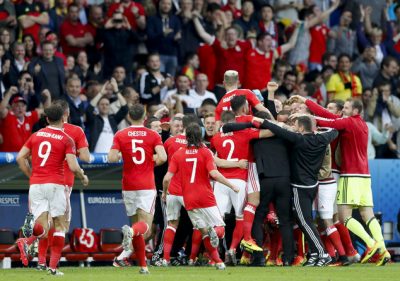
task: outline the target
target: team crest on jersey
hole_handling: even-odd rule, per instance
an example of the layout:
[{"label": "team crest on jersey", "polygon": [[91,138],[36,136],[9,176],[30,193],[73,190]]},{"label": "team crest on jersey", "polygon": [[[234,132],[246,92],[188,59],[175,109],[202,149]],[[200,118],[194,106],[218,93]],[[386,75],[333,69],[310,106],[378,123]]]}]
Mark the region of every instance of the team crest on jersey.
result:
[{"label": "team crest on jersey", "polygon": [[26,123],[25,126],[26,131],[30,131],[30,124]]},{"label": "team crest on jersey", "polygon": [[236,45],[235,48],[236,51],[239,52],[241,51],[241,49],[239,45]]}]

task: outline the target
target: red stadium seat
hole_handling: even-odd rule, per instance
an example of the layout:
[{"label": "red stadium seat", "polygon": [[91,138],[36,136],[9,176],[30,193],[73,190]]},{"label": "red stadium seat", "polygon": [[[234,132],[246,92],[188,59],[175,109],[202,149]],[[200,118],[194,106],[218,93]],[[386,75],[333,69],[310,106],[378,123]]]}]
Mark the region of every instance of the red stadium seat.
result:
[{"label": "red stadium seat", "polygon": [[92,255],[94,261],[111,261],[123,250],[121,245],[123,237],[122,233],[120,229],[115,229],[109,228],[111,229],[101,229],[99,235],[100,236],[99,247],[100,252],[96,253]]},{"label": "red stadium seat", "polygon": [[0,229],[0,260],[4,259],[4,257],[11,257],[12,261],[19,261],[20,259],[20,255],[18,250],[15,244],[15,239],[14,232],[10,229]]},{"label": "red stadium seat", "polygon": [[72,238],[70,242],[70,235],[68,234],[66,234],[65,239],[65,243],[64,247],[62,251],[62,256],[65,257],[66,260],[71,262],[78,261],[86,261],[89,257],[89,253],[75,252],[73,251],[71,243],[72,244],[73,244],[73,240]]}]

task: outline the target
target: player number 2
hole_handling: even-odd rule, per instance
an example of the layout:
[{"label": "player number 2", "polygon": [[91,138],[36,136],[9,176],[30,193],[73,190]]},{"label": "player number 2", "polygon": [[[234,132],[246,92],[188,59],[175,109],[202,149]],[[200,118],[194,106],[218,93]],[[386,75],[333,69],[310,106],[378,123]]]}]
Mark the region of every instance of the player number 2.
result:
[{"label": "player number 2", "polygon": [[132,139],[132,152],[135,153],[137,152],[140,153],[140,157],[133,156],[132,159],[135,164],[139,165],[144,163],[145,159],[145,152],[143,148],[142,147],[138,147],[137,144],[142,144],[143,142],[143,140],[138,140],[134,139],[133,141]]},{"label": "player number 2", "polygon": [[[38,150],[38,155],[42,160],[40,167],[43,167],[47,161],[51,151],[51,143],[47,141],[44,141],[40,143]],[[45,152],[44,150],[45,148]]]},{"label": "player number 2", "polygon": [[230,147],[228,155],[226,160],[231,161],[237,161],[240,159],[236,158],[232,158],[233,152],[234,154],[235,145],[233,141],[229,139],[227,139],[223,141],[222,145],[224,148],[229,144]]},{"label": "player number 2", "polygon": [[193,162],[192,171],[190,181],[190,183],[194,183],[196,174],[197,162],[197,158],[188,158],[187,157],[186,162]]}]

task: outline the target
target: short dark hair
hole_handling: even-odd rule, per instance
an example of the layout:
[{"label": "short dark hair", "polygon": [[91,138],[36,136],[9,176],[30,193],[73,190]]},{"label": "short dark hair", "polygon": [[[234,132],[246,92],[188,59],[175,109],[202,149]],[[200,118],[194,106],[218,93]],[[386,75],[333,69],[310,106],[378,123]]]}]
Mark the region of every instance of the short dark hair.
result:
[{"label": "short dark hair", "polygon": [[263,6],[262,4],[261,10],[265,8],[269,8],[273,11],[271,12],[275,12],[273,6],[269,4],[264,4]]},{"label": "short dark hair", "polygon": [[298,116],[296,120],[298,121],[298,125],[303,127],[306,132],[311,132],[313,127],[313,123],[310,117],[308,116]]},{"label": "short dark hair", "polygon": [[216,102],[212,99],[210,98],[208,98],[202,101],[204,102],[201,103],[201,107],[204,106],[208,105],[217,106]]},{"label": "short dark hair", "polygon": [[350,62],[352,62],[352,59],[350,55],[346,53],[341,53],[338,58],[338,60],[339,62],[342,58],[346,58],[345,57],[349,59]]},{"label": "short dark hair", "polygon": [[335,53],[331,52],[325,52],[322,57],[322,62],[329,60],[330,57],[335,56],[336,56]]},{"label": "short dark hair", "polygon": [[75,7],[79,9],[79,6],[75,3],[70,3],[72,4],[68,5],[68,9],[66,10],[70,11],[71,8]]},{"label": "short dark hair", "polygon": [[340,100],[333,100],[329,103],[334,103],[336,106],[338,110],[338,111],[342,111],[342,110],[344,106],[344,102]]},{"label": "short dark hair", "polygon": [[221,119],[222,123],[226,124],[227,123],[234,122],[235,120],[235,114],[231,111],[224,111],[221,115]]},{"label": "short dark hair", "polygon": [[382,70],[384,66],[388,67],[392,61],[396,62],[398,65],[398,61],[395,57],[391,56],[388,56],[384,57],[384,58],[381,63],[381,68]]},{"label": "short dark hair", "polygon": [[21,80],[22,78],[25,74],[29,74],[29,75],[32,79],[32,76],[30,72],[26,70],[21,70],[23,71],[19,72],[18,76],[18,80]]},{"label": "short dark hair", "polygon": [[293,71],[287,71],[284,75],[284,79],[285,79],[289,76],[295,76],[296,78],[296,73]]},{"label": "short dark hair", "polygon": [[239,111],[241,107],[242,107],[246,104],[247,98],[246,100],[246,96],[242,95],[238,95],[233,97],[230,102],[231,104],[232,111],[236,113],[237,112]]},{"label": "short dark hair", "polygon": [[187,114],[183,116],[182,120],[183,128],[185,129],[192,123],[197,123],[197,124],[199,123],[199,119],[198,118],[195,114]]},{"label": "short dark hair", "polygon": [[187,148],[188,147],[195,146],[193,147],[199,148],[203,146],[202,141],[202,132],[200,126],[196,123],[191,123],[186,129]]},{"label": "short dark hair", "polygon": [[49,123],[57,123],[61,121],[64,113],[63,109],[60,105],[56,104],[53,104],[43,110],[47,118]]},{"label": "short dark hair", "polygon": [[160,121],[160,119],[156,117],[152,116],[150,117],[149,118],[146,123],[146,127],[149,128],[151,128],[151,123],[158,121]]},{"label": "short dark hair", "polygon": [[353,109],[357,109],[359,114],[361,114],[361,113],[363,110],[363,106],[362,101],[358,100],[348,99],[348,101],[351,101]]},{"label": "short dark hair", "polygon": [[69,105],[67,101],[63,99],[58,99],[60,100],[57,100],[53,102],[52,103],[52,104],[57,105],[58,105],[62,108],[64,113],[68,110],[69,110]]},{"label": "short dark hair", "polygon": [[132,120],[136,121],[140,120],[144,117],[145,113],[145,110],[143,105],[139,104],[134,104],[136,105],[132,105],[129,109],[129,115]]}]

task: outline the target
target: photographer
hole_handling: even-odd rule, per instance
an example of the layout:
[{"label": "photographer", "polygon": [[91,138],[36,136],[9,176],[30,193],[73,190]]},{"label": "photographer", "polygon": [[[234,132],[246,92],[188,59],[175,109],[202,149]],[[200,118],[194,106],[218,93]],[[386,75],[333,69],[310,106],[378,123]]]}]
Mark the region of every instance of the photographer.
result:
[{"label": "photographer", "polygon": [[18,94],[23,97],[27,104],[27,110],[30,111],[35,109],[39,107],[40,103],[40,95],[36,92],[35,91],[34,83],[32,77],[28,71],[22,71],[20,74],[18,81]]},{"label": "photographer", "polygon": [[137,46],[136,46],[139,41],[138,35],[132,30],[128,20],[120,11],[116,11],[110,19],[106,23],[104,27],[105,29],[101,32],[102,40],[104,43],[104,57],[103,78],[108,80],[112,76],[114,69],[118,66],[123,66],[126,71],[127,82],[132,82],[132,70],[133,60],[136,53]]}]

